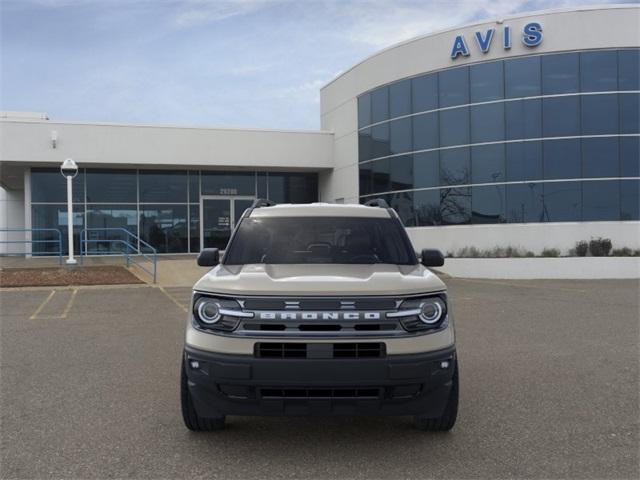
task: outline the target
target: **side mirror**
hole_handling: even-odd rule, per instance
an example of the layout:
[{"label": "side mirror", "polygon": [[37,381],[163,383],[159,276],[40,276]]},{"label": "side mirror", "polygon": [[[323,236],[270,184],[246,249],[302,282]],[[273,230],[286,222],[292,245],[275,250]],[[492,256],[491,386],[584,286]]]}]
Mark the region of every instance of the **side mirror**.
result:
[{"label": "side mirror", "polygon": [[421,252],[421,263],[426,267],[435,267],[444,265],[444,257],[440,250],[434,249],[423,249]]},{"label": "side mirror", "polygon": [[197,265],[205,267],[212,267],[218,265],[219,261],[219,248],[205,248],[199,253],[197,260]]}]

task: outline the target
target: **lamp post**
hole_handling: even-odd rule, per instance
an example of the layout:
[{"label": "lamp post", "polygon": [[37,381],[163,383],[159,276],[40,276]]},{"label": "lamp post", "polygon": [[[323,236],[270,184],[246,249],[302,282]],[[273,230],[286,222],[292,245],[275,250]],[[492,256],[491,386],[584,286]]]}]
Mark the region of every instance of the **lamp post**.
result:
[{"label": "lamp post", "polygon": [[72,158],[67,158],[62,164],[60,170],[62,175],[66,178],[67,184],[67,206],[68,240],[68,258],[65,263],[68,265],[73,265],[77,264],[77,260],[74,257],[73,232],[73,206],[72,185],[72,181],[78,172],[78,167]]}]

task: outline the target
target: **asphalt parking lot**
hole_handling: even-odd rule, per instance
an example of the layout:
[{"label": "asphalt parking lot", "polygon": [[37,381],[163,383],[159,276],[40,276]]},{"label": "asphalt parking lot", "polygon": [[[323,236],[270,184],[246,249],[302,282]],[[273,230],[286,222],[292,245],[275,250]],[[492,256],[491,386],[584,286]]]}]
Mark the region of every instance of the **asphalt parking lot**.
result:
[{"label": "asphalt parking lot", "polygon": [[227,431],[196,435],[182,425],[179,403],[179,364],[189,290],[184,288],[162,289],[148,286],[26,289],[1,292],[1,478],[568,478],[639,478],[638,281],[495,281],[448,279],[455,315],[460,359],[461,397],[459,420],[452,433],[432,434],[413,430],[410,418],[229,418]]}]

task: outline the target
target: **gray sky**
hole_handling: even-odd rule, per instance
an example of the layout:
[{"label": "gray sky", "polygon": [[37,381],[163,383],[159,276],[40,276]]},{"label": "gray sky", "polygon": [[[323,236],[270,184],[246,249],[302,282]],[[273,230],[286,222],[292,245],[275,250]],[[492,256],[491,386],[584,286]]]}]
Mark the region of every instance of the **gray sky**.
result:
[{"label": "gray sky", "polygon": [[590,4],[584,1],[512,0],[459,1],[433,0],[136,0],[1,0],[1,59],[0,110],[47,112],[52,119],[65,120],[271,128],[315,129],[319,127],[319,88],[342,71],[380,49],[407,38],[480,19],[496,17],[518,12]]}]

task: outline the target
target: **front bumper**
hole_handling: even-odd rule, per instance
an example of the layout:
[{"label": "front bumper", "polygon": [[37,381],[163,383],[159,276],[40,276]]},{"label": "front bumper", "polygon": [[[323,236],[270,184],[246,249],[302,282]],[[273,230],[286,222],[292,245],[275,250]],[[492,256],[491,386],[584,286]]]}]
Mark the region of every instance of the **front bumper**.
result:
[{"label": "front bumper", "polygon": [[[449,396],[456,359],[455,347],[424,353],[361,359],[259,358],[247,355],[234,355],[206,352],[186,345],[184,356],[189,389],[198,415],[205,417],[216,417],[222,415],[422,415],[435,418],[442,414]],[[442,362],[448,362],[448,366],[443,368]],[[197,368],[191,367],[195,360]]]}]

